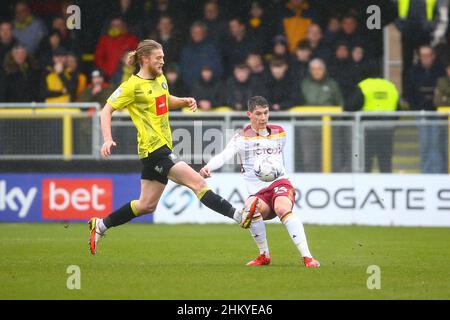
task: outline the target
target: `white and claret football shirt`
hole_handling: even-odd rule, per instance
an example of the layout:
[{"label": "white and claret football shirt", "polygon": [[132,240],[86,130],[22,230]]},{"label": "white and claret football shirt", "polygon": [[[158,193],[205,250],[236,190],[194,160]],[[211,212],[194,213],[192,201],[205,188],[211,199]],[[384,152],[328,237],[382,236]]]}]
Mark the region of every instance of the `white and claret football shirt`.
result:
[{"label": "white and claret football shirt", "polygon": [[[233,137],[222,152],[215,156],[207,163],[206,167],[213,171],[218,169],[233,158],[236,153],[239,159],[246,184],[247,189],[250,194],[255,194],[260,190],[267,187],[275,181],[281,179],[287,179],[286,171],[284,167],[283,151],[286,139],[286,135],[284,130],[281,126],[273,125],[267,125],[267,132],[264,134],[257,133],[248,125]],[[283,166],[282,174],[275,180],[271,182],[264,182],[258,179],[254,172],[253,167],[255,161],[259,156],[274,155]]]},{"label": "white and claret football shirt", "polygon": [[115,92],[111,95],[107,101],[112,107],[119,110],[126,107],[137,130],[138,152],[140,158],[144,158],[157,149],[165,145],[173,150],[171,130],[169,123],[168,104],[169,96],[169,92],[166,78],[161,75],[152,80],[144,79],[133,74],[127,81],[123,82]]}]

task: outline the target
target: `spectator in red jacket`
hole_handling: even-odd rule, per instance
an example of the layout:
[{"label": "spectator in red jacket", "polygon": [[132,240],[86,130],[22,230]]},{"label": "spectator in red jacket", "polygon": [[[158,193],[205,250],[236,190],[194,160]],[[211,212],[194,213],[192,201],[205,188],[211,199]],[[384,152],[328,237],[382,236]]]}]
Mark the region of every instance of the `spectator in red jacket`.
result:
[{"label": "spectator in red jacket", "polygon": [[133,50],[137,47],[139,40],[136,36],[128,32],[126,23],[119,16],[111,20],[109,29],[105,35],[101,36],[95,52],[95,62],[98,68],[102,70],[102,71],[109,80],[116,70],[124,53]]}]

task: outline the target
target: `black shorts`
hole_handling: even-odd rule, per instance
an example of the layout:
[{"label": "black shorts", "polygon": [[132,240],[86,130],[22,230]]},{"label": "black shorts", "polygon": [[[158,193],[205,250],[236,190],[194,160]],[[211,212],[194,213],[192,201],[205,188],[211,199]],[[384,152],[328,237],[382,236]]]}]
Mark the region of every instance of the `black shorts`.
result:
[{"label": "black shorts", "polygon": [[157,149],[151,153],[145,158],[140,159],[143,165],[141,176],[141,179],[148,180],[155,180],[164,184],[168,184],[168,179],[167,177],[170,169],[174,166],[177,161],[177,157],[172,151],[172,150],[165,145],[162,147]]}]

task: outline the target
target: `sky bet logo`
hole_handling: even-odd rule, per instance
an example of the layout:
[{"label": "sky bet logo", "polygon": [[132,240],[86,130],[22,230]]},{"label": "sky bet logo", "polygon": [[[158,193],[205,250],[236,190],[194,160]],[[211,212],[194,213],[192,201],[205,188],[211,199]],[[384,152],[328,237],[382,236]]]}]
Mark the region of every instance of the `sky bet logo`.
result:
[{"label": "sky bet logo", "polygon": [[35,186],[24,192],[20,187],[14,187],[8,190],[7,182],[4,180],[0,180],[0,212],[9,210],[13,211],[18,212],[18,216],[22,219],[26,217],[36,195],[38,190]]},{"label": "sky bet logo", "polygon": [[112,211],[112,182],[108,179],[44,179],[42,183],[42,211],[44,220],[84,219],[89,219],[94,215],[100,217],[104,217]]},{"label": "sky bet logo", "polygon": [[26,219],[32,213],[42,211],[42,220],[86,220],[93,216],[103,217],[112,211],[112,201],[113,187],[111,179],[42,179],[40,191],[36,185],[24,185],[18,186],[10,180],[0,180],[0,213],[8,215],[13,214],[22,219]]}]

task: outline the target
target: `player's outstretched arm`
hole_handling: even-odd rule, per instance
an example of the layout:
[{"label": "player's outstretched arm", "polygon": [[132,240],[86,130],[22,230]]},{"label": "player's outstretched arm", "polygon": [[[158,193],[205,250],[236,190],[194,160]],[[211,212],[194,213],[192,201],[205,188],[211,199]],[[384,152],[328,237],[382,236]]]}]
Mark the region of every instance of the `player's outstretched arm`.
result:
[{"label": "player's outstretched arm", "polygon": [[107,103],[104,107],[101,112],[101,128],[104,141],[104,142],[101,149],[101,155],[106,158],[111,154],[111,148],[116,146],[116,143],[114,141],[112,137],[111,128],[111,124],[112,114],[115,110],[112,106]]},{"label": "player's outstretched arm", "polygon": [[231,140],[223,151],[210,159],[206,165],[199,171],[200,175],[204,178],[208,178],[211,177],[211,172],[216,170],[220,168],[232,158],[238,151],[236,140],[237,139],[237,135],[231,139]]},{"label": "player's outstretched arm", "polygon": [[172,109],[176,108],[189,107],[190,111],[195,112],[197,109],[197,104],[195,99],[190,97],[178,97],[170,95],[169,98],[169,108]]}]

